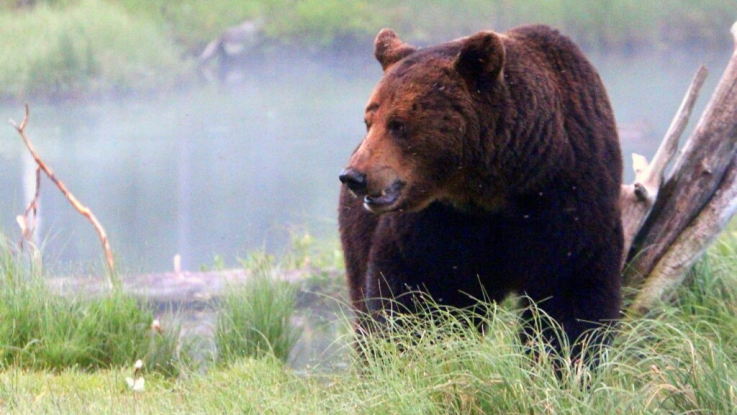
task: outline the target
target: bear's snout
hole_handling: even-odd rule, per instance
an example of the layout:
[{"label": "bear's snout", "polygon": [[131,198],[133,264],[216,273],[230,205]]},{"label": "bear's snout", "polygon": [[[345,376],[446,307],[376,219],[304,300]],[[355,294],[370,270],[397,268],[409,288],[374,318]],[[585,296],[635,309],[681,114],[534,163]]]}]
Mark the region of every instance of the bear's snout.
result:
[{"label": "bear's snout", "polygon": [[355,194],[358,196],[362,196],[366,194],[366,190],[367,184],[366,175],[355,170],[351,168],[347,168],[342,170],[339,176],[339,180],[351,190]]},{"label": "bear's snout", "polygon": [[383,174],[373,174],[371,180],[367,174],[352,167],[347,167],[340,172],[339,179],[346,186],[355,197],[361,198],[365,209],[373,213],[384,213],[396,209],[402,191],[406,183],[392,174],[386,177],[386,174],[390,169],[382,169]]}]

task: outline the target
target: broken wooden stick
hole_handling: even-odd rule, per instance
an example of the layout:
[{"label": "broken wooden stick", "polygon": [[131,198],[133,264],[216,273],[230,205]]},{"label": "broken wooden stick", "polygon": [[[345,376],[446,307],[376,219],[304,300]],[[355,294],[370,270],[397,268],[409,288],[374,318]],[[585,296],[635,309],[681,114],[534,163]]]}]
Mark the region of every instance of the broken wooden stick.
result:
[{"label": "broken wooden stick", "polygon": [[38,166],[35,171],[35,191],[34,196],[22,215],[18,215],[16,219],[21,229],[22,234],[19,243],[19,248],[22,252],[24,243],[25,241],[31,246],[35,248],[35,244],[33,234],[34,233],[38,207],[38,201],[40,194],[40,190],[41,170]]},{"label": "broken wooden stick", "polygon": [[[26,104],[24,118],[20,125],[16,124],[13,120],[9,122],[13,125],[20,135],[24,143],[31,154],[39,169],[44,172],[49,179],[56,185],[73,207],[77,211],[88,219],[92,224],[97,232],[105,253],[106,260],[111,274],[114,272],[114,259],[107,235],[103,227],[89,208],[81,204],[76,198],[56,176],[49,166],[41,159],[28,138],[25,132],[29,119],[29,108]],[[26,216],[22,216],[27,227],[28,223],[25,219],[32,207],[35,215],[35,209],[37,205],[38,194],[40,185],[37,180],[36,195],[26,211]],[[40,180],[40,174],[37,174],[37,179]]]}]

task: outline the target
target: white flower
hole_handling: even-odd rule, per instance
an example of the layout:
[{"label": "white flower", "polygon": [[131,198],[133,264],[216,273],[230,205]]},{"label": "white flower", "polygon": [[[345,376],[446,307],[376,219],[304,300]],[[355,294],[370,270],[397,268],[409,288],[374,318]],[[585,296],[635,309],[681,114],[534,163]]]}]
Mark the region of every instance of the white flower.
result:
[{"label": "white flower", "polygon": [[135,379],[135,380],[129,377],[126,377],[126,382],[129,388],[135,392],[141,392],[145,391],[145,380],[143,377],[139,377]]},{"label": "white flower", "polygon": [[143,367],[143,361],[139,359],[136,362],[134,366],[134,371],[133,378],[126,377],[126,382],[129,388],[135,392],[143,392],[145,389],[145,382],[144,378],[140,374]]}]

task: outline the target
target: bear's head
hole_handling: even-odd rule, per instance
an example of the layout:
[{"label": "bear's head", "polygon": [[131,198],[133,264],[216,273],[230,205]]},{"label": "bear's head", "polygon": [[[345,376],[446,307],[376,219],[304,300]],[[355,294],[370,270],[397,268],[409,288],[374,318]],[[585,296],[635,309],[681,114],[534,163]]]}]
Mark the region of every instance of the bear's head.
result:
[{"label": "bear's head", "polygon": [[340,180],[357,197],[362,198],[365,209],[377,214],[394,211],[419,211],[438,199],[464,203],[460,199],[469,197],[468,178],[479,158],[480,144],[480,127],[476,101],[483,99],[479,91],[488,90],[501,79],[505,53],[500,35],[492,32],[481,32],[469,37],[424,49],[418,49],[402,42],[392,30],[384,29],[377,36],[375,42],[375,55],[384,70],[384,76],[374,90],[365,109],[366,136],[351,157],[347,166],[340,174]]}]

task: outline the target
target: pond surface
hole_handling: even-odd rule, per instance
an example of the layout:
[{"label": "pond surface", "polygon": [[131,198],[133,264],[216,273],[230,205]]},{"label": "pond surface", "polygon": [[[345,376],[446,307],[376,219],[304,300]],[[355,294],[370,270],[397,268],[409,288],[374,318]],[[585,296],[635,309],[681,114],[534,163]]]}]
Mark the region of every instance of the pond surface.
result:
[{"label": "pond surface", "polygon": [[[221,256],[226,264],[234,264],[249,251],[263,248],[276,254],[284,250],[292,233],[308,231],[322,239],[337,238],[336,208],[339,183],[336,176],[363,135],[363,107],[381,72],[378,63],[366,58],[311,58],[294,56],[248,68],[236,85],[202,85],[162,96],[53,104],[31,103],[31,121],[27,131],[39,153],[80,201],[92,209],[106,229],[119,262],[126,272],[157,272],[171,269],[173,255],[181,255],[183,269],[195,270]],[[631,151],[652,156],[699,64],[705,63],[711,71],[695,114],[700,114],[726,64],[730,50],[706,52],[644,53],[628,56],[591,55],[608,87],[620,128],[627,167]],[[87,267],[99,268],[103,258],[97,236],[88,222],[76,213],[49,181],[43,181],[37,235],[43,245],[46,262],[62,272]],[[33,195],[34,165],[13,127],[0,125],[0,233],[15,239],[19,233],[15,220]],[[0,104],[0,120],[22,120],[22,104]]]}]

